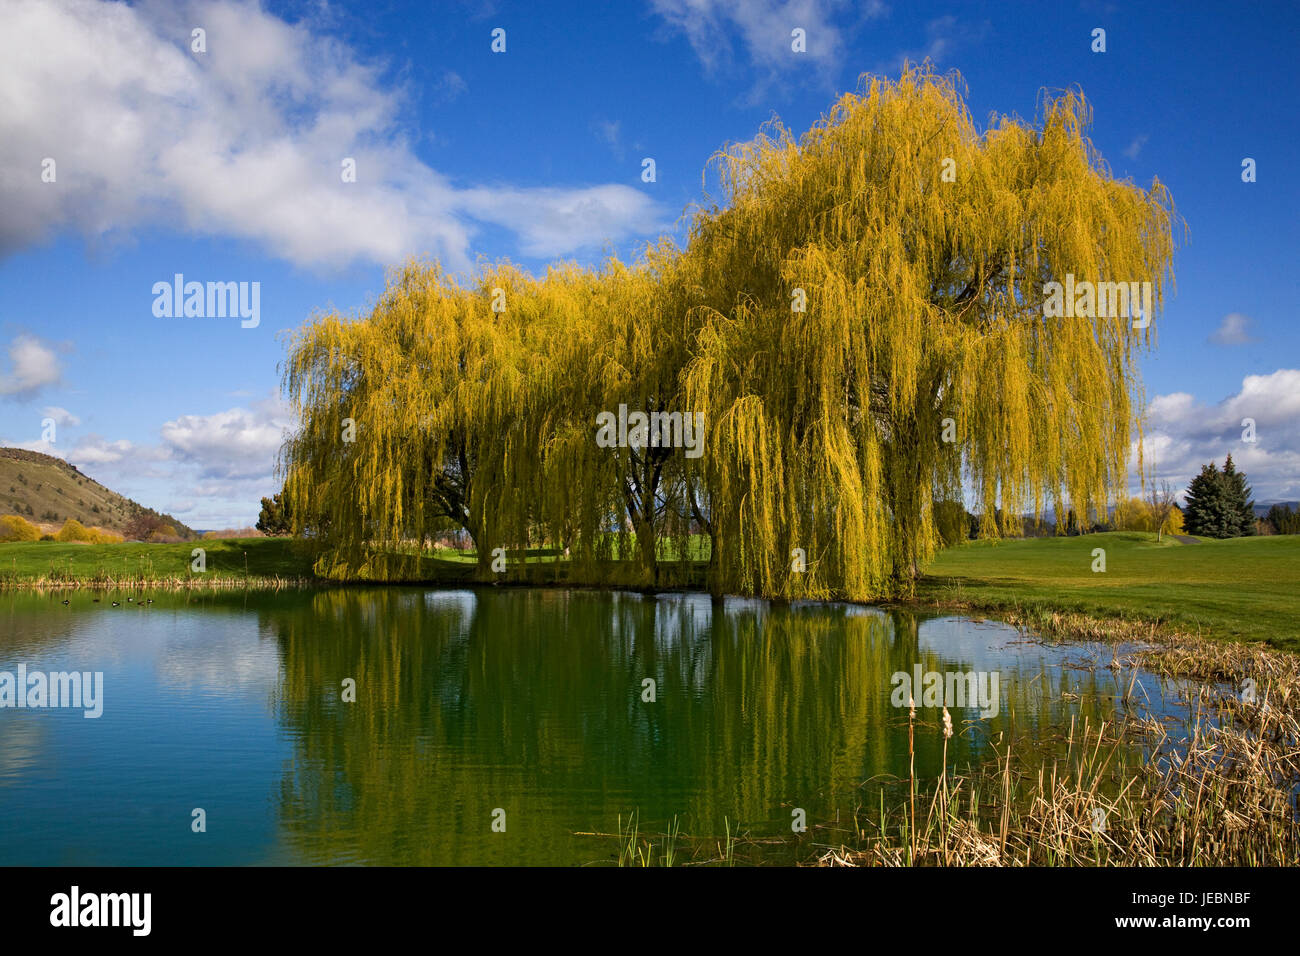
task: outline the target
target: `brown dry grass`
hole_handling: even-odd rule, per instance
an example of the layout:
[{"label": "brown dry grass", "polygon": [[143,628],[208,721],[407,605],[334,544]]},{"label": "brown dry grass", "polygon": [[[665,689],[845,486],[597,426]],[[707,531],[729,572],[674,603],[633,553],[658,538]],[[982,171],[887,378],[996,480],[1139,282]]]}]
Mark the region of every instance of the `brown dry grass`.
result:
[{"label": "brown dry grass", "polygon": [[[907,801],[868,820],[855,819],[853,838],[823,847],[817,862],[823,865],[965,865],[1300,866],[1300,656],[1252,644],[1227,644],[1187,634],[1161,632],[1148,624],[1127,624],[1053,613],[1011,621],[1046,635],[1116,642],[1116,654],[1107,667],[1142,669],[1161,676],[1188,681],[1187,718],[1180,727],[1153,716],[1128,684],[1125,717],[1113,724],[1070,726],[1063,756],[1038,757],[1028,741],[1002,741],[996,761],[962,775],[947,776],[930,787],[925,812],[908,811]],[[1143,642],[1120,658],[1120,644]]]}]

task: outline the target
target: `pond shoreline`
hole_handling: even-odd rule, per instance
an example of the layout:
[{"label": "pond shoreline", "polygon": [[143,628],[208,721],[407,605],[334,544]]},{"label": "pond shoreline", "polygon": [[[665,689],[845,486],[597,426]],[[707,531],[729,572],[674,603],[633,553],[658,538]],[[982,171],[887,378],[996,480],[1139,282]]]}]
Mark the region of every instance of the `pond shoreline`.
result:
[{"label": "pond shoreline", "polygon": [[799,603],[835,604],[990,617],[1042,634],[1072,640],[1118,643],[1137,641],[1162,644],[1196,642],[1207,647],[1263,648],[1300,661],[1300,653],[1254,641],[1239,641],[1191,631],[1157,617],[1129,617],[1120,612],[1111,615],[1090,613],[1040,600],[1025,603],[1012,600],[960,600],[919,597],[874,601],[835,599],[789,599],[737,594],[712,595],[703,588],[688,586],[650,588],[607,584],[584,584],[550,580],[514,579],[495,581],[437,579],[401,581],[337,580],[319,577],[290,577],[259,575],[214,575],[97,577],[13,577],[0,570],[0,592],[153,589],[164,591],[216,591],[247,590],[263,591],[388,588],[420,588],[433,590],[526,589],[569,591],[606,591],[650,596],[698,593],[722,602],[729,599],[763,601],[779,607]]},{"label": "pond shoreline", "polygon": [[[1111,533],[1074,537],[970,542],[939,553],[919,578],[911,595],[860,603],[975,613],[1010,613],[1047,621],[1053,615],[1082,615],[1123,628],[1152,625],[1161,634],[1192,633],[1227,641],[1253,641],[1300,653],[1300,590],[1300,535],[1204,542],[1194,546],[1138,533]],[[661,562],[658,586],[647,589],[634,567],[584,568],[533,556],[488,580],[469,552],[436,548],[394,581],[344,580],[317,573],[311,542],[282,538],[215,539],[175,544],[80,545],[0,543],[0,589],[155,586],[161,589],[248,588],[273,589],[383,586],[592,588],[649,593],[709,592],[704,562]],[[1091,573],[1092,550],[1102,545],[1110,559],[1106,574]],[[202,549],[205,571],[192,570],[195,548]]]},{"label": "pond shoreline", "polygon": [[[1288,698],[1300,706],[1300,654],[1260,642],[1237,641],[1193,633],[1168,622],[1086,613],[1037,601],[1030,604],[914,598],[910,600],[871,602],[834,600],[808,602],[901,610],[999,620],[1040,637],[1067,641],[1143,645],[1146,649],[1138,653],[1143,665],[1165,676],[1239,685],[1261,673],[1284,675]],[[456,591],[461,590],[525,589],[568,591],[603,591],[638,594],[645,596],[706,592],[693,588],[643,588],[534,582],[523,580],[492,582],[405,582],[335,581],[321,578],[239,577],[230,576],[201,579],[191,576],[157,579],[0,581],[0,591],[146,590],[205,592],[396,588]],[[765,601],[776,607],[798,602],[741,595],[710,595],[715,602],[729,599]]]}]

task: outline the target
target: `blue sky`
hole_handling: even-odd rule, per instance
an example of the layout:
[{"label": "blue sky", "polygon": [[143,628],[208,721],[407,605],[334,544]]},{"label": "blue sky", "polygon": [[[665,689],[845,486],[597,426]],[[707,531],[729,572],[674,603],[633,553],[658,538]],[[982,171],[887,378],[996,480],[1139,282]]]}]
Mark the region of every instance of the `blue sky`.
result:
[{"label": "blue sky", "polygon": [[[1175,257],[1176,291],[1158,322],[1158,347],[1141,361],[1151,412],[1146,444],[1159,476],[1182,486],[1203,461],[1231,452],[1252,479],[1259,501],[1300,498],[1300,335],[1293,320],[1297,291],[1297,81],[1291,54],[1300,16],[1294,4],[1197,4],[839,3],[832,0],[649,0],[637,3],[141,3],[5,0],[0,3],[0,442],[60,454],[105,484],[202,529],[246,525],[256,519],[258,498],[278,488],[274,458],[289,417],[277,398],[285,334],[317,310],[362,311],[383,288],[385,266],[410,255],[436,256],[456,268],[505,256],[536,270],[557,259],[595,260],[609,247],[628,257],[705,197],[701,171],[716,148],[749,137],[773,114],[801,133],[866,71],[896,75],[905,57],[961,71],[977,121],[995,112],[1035,118],[1042,90],[1078,85],[1095,107],[1094,141],[1117,176],[1167,184],[1189,229]],[[260,324],[243,329],[238,318],[156,318],[152,287],[179,272],[188,280],[260,282]],[[790,29],[807,30],[807,54],[790,52]],[[1241,418],[1255,418],[1258,441],[1242,442]],[[655,159],[657,182],[641,182],[642,158]],[[1257,182],[1241,182],[1243,158],[1257,161]],[[343,158],[356,159],[356,183],[341,182]],[[1106,53],[1092,53],[1092,29],[1106,29]],[[506,53],[491,52],[492,29],[506,30]],[[204,29],[205,52],[191,50],[193,28]],[[41,181],[45,159],[55,160],[55,182]],[[45,418],[57,421],[54,442],[42,439]]]}]

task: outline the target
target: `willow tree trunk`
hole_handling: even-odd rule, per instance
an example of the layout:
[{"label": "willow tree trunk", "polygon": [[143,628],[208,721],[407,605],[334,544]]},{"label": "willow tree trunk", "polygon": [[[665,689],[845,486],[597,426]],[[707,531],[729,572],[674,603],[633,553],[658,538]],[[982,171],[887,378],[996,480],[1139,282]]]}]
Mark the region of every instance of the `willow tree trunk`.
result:
[{"label": "willow tree trunk", "polygon": [[913,407],[900,409],[892,416],[890,424],[891,442],[886,454],[885,480],[886,494],[892,520],[891,579],[895,590],[902,593],[911,593],[920,574],[919,560],[924,546],[922,534],[925,523],[922,513],[926,503],[925,487],[931,470],[926,443],[936,439],[936,429],[927,427],[921,416],[932,414],[933,393],[919,388]]},{"label": "willow tree trunk", "polygon": [[[655,527],[647,520],[634,520],[634,527],[642,568],[649,588],[654,589],[658,587],[657,542]],[[648,513],[653,514],[653,499]]]},{"label": "willow tree trunk", "polygon": [[476,559],[476,565],[474,576],[476,580],[486,581],[492,579],[493,573],[491,568],[492,560],[491,550],[487,547],[486,532],[482,525],[467,518],[464,524],[465,529],[470,536],[475,549]]}]

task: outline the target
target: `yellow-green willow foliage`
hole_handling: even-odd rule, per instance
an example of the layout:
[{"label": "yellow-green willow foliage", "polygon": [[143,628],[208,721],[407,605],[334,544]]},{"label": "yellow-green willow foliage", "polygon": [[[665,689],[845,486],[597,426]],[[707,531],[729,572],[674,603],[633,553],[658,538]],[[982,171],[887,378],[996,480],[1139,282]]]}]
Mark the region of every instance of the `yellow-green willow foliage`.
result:
[{"label": "yellow-green willow foliage", "polygon": [[383,579],[402,572],[405,564],[394,552],[451,526],[464,527],[477,542],[493,542],[480,550],[481,561],[490,560],[490,549],[527,533],[526,503],[518,494],[500,495],[501,489],[521,480],[518,470],[532,460],[533,447],[521,448],[519,421],[524,403],[531,399],[537,353],[530,350],[529,325],[546,304],[535,294],[541,283],[507,265],[485,270],[470,289],[459,286],[438,268],[411,263],[394,274],[383,297],[364,321],[347,321],[336,315],[319,316],[300,331],[292,344],[285,377],[287,391],[301,412],[301,428],[286,446],[286,491],[300,527],[318,535],[328,549],[319,570],[341,576]]},{"label": "yellow-green willow foliage", "polygon": [[[321,569],[344,576],[386,578],[409,572],[400,556],[451,524],[471,533],[484,571],[494,549],[548,544],[569,549],[570,581],[663,584],[696,533],[709,540],[708,584],[714,592],[869,599],[905,590],[937,541],[931,511],[972,487],[991,535],[999,512],[1015,525],[1022,510],[1096,512],[1122,483],[1139,394],[1133,354],[1152,334],[1125,315],[1044,318],[1047,282],[1151,282],[1153,313],[1160,307],[1172,257],[1172,202],[1158,180],[1147,190],[1113,179],[1086,137],[1089,109],[1077,92],[1046,100],[1040,126],[998,117],[983,134],[975,128],[951,77],[935,76],[926,66],[846,96],[799,141],[779,124],[714,159],[725,201],[695,215],[685,249],[660,242],[632,267],[611,259],[596,269],[556,266],[537,279],[507,264],[487,267],[462,284],[436,267],[413,263],[394,273],[383,297],[364,319],[318,316],[292,342],[285,387],[302,414],[302,428],[285,447],[286,485],[296,518],[327,546]],[[688,459],[680,448],[600,448],[595,441],[597,414],[630,411],[704,413],[704,455]]]},{"label": "yellow-green willow foliage", "polygon": [[[592,340],[570,356],[562,376],[570,384],[569,419],[564,433],[570,439],[563,452],[552,456],[553,481],[570,481],[570,492],[599,505],[571,515],[583,556],[598,560],[609,557],[603,547],[613,544],[619,556],[638,556],[641,583],[658,584],[659,552],[665,546],[678,555],[687,552],[691,523],[692,462],[679,447],[599,448],[594,441],[596,416],[601,412],[617,413],[620,406],[648,414],[680,412],[686,409],[680,383],[681,371],[689,359],[694,336],[688,322],[691,292],[685,280],[680,256],[670,244],[650,248],[643,263],[632,269],[611,261],[601,275],[600,310],[584,325]],[[610,514],[617,516],[617,539],[609,541]]]},{"label": "yellow-green willow foliage", "polygon": [[[986,516],[1068,503],[1082,514],[1105,506],[1108,490],[1122,484],[1137,399],[1133,357],[1152,329],[1135,331],[1128,316],[1044,319],[1044,285],[1071,275],[1082,281],[1152,282],[1157,309],[1172,256],[1172,203],[1159,181],[1148,190],[1113,180],[1085,136],[1089,109],[1077,92],[1046,101],[1041,129],[1004,117],[979,134],[951,80],[926,70],[908,70],[897,84],[872,79],[861,95],[847,95],[799,142],[779,125],[715,158],[725,194],[724,208],[698,216],[687,250],[708,280],[707,318],[685,378],[688,406],[706,411],[710,430],[705,467],[721,546],[715,586],[767,594],[873,596],[909,586],[918,563],[935,547],[931,505],[958,496],[963,465]],[[792,573],[792,548],[806,552],[808,572]]]}]

